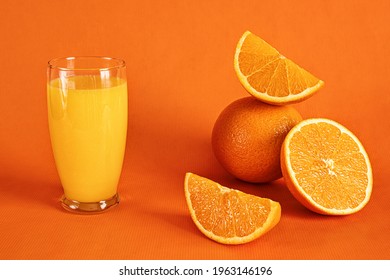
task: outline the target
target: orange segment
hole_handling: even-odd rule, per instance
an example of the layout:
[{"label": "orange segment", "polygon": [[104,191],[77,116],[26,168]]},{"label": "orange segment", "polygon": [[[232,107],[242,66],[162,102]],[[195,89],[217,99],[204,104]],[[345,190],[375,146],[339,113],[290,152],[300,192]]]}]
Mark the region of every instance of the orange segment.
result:
[{"label": "orange segment", "polygon": [[271,200],[244,193],[240,191],[228,188],[206,178],[188,172],[185,177],[185,195],[187,203],[192,219],[200,231],[209,238],[220,243],[227,244],[241,244],[249,242],[259,237],[270,230],[279,222],[281,214],[281,209],[280,204]]},{"label": "orange segment", "polygon": [[354,213],[360,210],[368,203],[372,190],[372,170],[368,156],[363,146],[356,136],[345,127],[331,120],[325,119],[308,119],[298,124],[288,133],[282,146],[281,157],[281,167],[287,185],[292,194],[305,206],[309,209],[320,214],[337,215],[345,215]]},{"label": "orange segment", "polygon": [[248,31],[246,31],[240,39],[236,48],[234,60],[234,65],[237,76],[242,84],[250,94],[264,102],[276,105],[287,104],[301,101],[309,97],[322,87],[324,83],[313,75],[282,55],[274,48],[262,39]]}]

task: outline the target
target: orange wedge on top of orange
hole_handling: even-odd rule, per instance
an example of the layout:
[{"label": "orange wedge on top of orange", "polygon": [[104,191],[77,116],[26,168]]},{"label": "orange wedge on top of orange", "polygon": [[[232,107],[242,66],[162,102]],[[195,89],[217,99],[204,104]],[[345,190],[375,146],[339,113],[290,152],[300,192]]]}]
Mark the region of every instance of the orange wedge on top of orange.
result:
[{"label": "orange wedge on top of orange", "polygon": [[242,36],[237,45],[234,58],[234,66],[238,79],[247,91],[256,98],[264,102],[275,105],[281,105],[299,102],[310,97],[324,85],[324,82],[281,54],[273,47],[262,39],[247,30]]}]

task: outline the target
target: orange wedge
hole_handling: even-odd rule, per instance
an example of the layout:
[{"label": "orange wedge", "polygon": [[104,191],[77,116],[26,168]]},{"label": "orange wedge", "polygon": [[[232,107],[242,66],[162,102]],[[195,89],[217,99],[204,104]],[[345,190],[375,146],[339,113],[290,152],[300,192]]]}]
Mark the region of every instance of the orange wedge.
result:
[{"label": "orange wedge", "polygon": [[298,102],[308,98],[324,85],[324,82],[299,66],[289,59],[279,53],[277,50],[262,39],[247,30],[242,36],[237,45],[234,58],[234,67],[239,80],[249,93],[258,99],[264,102],[276,105],[288,104]]},{"label": "orange wedge", "polygon": [[190,214],[195,224],[200,231],[209,238],[217,242],[224,244],[243,244],[254,240],[267,232],[271,229],[279,222],[281,214],[281,208],[279,203],[266,198],[262,198],[222,186],[215,182],[203,177],[190,173],[186,173],[185,180],[185,195]]},{"label": "orange wedge", "polygon": [[368,156],[363,146],[356,136],[345,127],[334,121],[327,119],[308,119],[300,123],[290,130],[283,143],[281,153],[281,168],[287,186],[296,199],[309,209],[320,214],[331,215],[346,215],[354,213],[362,209],[369,201],[373,185],[372,170]]}]

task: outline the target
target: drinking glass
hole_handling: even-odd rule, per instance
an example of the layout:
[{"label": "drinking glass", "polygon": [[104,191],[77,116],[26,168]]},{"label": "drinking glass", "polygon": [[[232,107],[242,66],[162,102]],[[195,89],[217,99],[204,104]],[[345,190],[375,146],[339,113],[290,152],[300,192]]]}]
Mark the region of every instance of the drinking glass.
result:
[{"label": "drinking glass", "polygon": [[78,213],[99,213],[107,210],[119,203],[119,197],[117,189],[121,173],[125,151],[127,130],[128,105],[126,67],[124,60],[115,58],[101,57],[68,57],[52,59],[48,62],[47,79],[47,96],[49,131],[56,166],[64,192],[61,203],[64,208],[70,211]]}]

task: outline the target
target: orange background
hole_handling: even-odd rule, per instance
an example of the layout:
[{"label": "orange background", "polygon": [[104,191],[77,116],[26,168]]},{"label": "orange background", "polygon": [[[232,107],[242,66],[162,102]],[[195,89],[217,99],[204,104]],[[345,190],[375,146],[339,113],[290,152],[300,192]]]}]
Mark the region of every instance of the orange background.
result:
[{"label": "orange background", "polygon": [[[386,181],[389,177],[390,57],[389,1],[180,1],[107,1],[95,0],[41,1],[2,0],[0,12],[0,259],[390,259],[390,224],[389,213],[390,187]],[[357,135],[365,147],[371,160],[374,174],[374,187],[371,201],[361,212],[345,217],[329,217],[317,215],[303,208],[287,190],[282,179],[265,185],[249,184],[236,180],[224,171],[213,156],[210,143],[212,127],[220,112],[231,102],[248,95],[239,82],[233,69],[233,56],[237,41],[245,30],[250,30],[276,47],[280,52],[325,81],[325,87],[307,101],[294,105],[304,117],[327,117],[342,123]],[[129,122],[126,155],[120,185],[121,204],[103,215],[83,216],[71,214],[61,209],[59,202],[62,191],[51,150],[47,121],[46,92],[46,64],[50,58],[75,55],[101,55],[125,58],[128,66],[129,98]],[[208,177],[227,186],[279,201],[282,206],[282,218],[277,227],[253,243],[236,246],[221,245],[206,238],[197,229],[190,218],[184,198],[183,181],[187,170]]]}]

